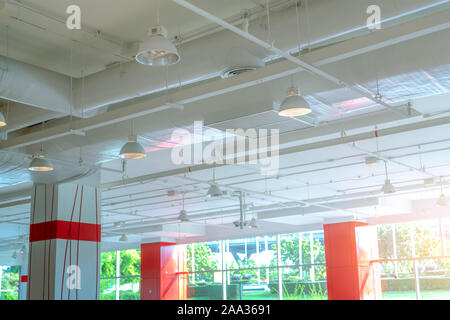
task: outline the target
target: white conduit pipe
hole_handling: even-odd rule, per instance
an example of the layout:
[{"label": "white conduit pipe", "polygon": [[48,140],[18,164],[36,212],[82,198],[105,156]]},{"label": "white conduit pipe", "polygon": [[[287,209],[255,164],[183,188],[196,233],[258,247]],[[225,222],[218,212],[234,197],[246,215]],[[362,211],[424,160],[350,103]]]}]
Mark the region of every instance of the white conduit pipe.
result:
[{"label": "white conduit pipe", "polygon": [[307,71],[330,81],[341,87],[344,87],[368,99],[389,109],[405,118],[409,117],[409,115],[405,114],[391,105],[381,100],[375,99],[372,95],[337,78],[293,56],[287,52],[285,52],[262,40],[209,13],[200,8],[195,6],[184,0],[171,0],[189,10],[194,12],[203,17],[222,26],[223,28],[227,29],[248,40],[302,67]]}]

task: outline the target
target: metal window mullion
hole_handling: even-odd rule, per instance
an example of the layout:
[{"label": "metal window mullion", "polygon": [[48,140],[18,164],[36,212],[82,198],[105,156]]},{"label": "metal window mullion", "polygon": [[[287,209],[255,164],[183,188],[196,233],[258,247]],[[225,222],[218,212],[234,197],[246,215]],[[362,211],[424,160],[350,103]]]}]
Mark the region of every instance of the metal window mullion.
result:
[{"label": "metal window mullion", "polygon": [[224,254],[225,252],[225,242],[226,241],[222,240],[220,242],[220,247],[222,259],[221,267],[222,281],[222,288],[223,300],[227,300],[227,281],[225,268]]},{"label": "metal window mullion", "polygon": [[[394,259],[397,259],[397,254],[396,237],[396,224],[392,225],[392,237],[393,249]],[[394,273],[397,278],[398,278],[398,265],[397,261],[394,261]]]},{"label": "metal window mullion", "polygon": [[119,300],[120,298],[120,293],[119,289],[120,285],[120,251],[116,251],[116,286],[115,290],[116,294],[116,300]]},{"label": "metal window mullion", "polygon": [[281,264],[281,258],[280,239],[280,235],[278,235],[276,236],[277,244],[277,261],[278,281],[279,299],[279,300],[283,300],[282,287],[282,281]]},{"label": "metal window mullion", "polygon": [[444,230],[443,226],[442,219],[443,218],[439,217],[439,229],[441,244],[441,255],[444,256],[446,255],[446,248],[445,243]]},{"label": "metal window mullion", "polygon": [[310,261],[311,265],[310,270],[310,280],[314,282],[315,281],[315,277],[314,260],[314,254],[313,237],[313,233],[310,233],[309,239],[310,243]]}]

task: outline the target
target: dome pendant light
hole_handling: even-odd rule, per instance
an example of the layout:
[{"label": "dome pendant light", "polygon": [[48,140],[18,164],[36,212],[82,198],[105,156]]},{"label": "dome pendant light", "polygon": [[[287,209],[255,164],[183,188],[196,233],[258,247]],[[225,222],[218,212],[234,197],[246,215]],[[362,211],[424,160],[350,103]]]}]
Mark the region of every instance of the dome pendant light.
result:
[{"label": "dome pendant light", "polygon": [[7,123],[4,115],[0,110],[0,127],[3,127],[7,125]]},{"label": "dome pendant light", "polygon": [[120,158],[125,159],[142,159],[147,157],[146,153],[142,145],[137,142],[137,137],[134,133],[134,122],[135,121],[131,120],[131,133],[128,138],[128,142],[121,148],[119,155]]},{"label": "dome pendant light", "polygon": [[223,195],[223,192],[215,182],[215,168],[213,168],[213,181],[209,189],[208,188],[207,196],[210,197],[219,197]]},{"label": "dome pendant light", "polygon": [[173,65],[179,62],[181,58],[175,45],[170,41],[167,38],[168,33],[166,28],[162,26],[158,25],[151,28],[149,32],[150,38],[140,45],[139,51],[135,58],[138,63],[149,66],[168,66]]},{"label": "dome pendant light", "polygon": [[137,142],[137,138],[136,135],[130,135],[128,139],[128,142],[121,148],[120,152],[119,157],[123,159],[142,159],[147,157],[146,153],[143,147]]},{"label": "dome pendant light", "polygon": [[312,112],[309,104],[303,97],[299,95],[299,89],[294,87],[289,87],[287,96],[281,104],[280,106],[279,115],[283,117],[294,117],[306,115]]},{"label": "dome pendant light", "polygon": [[122,234],[122,235],[119,240],[121,242],[128,242],[128,238],[127,238],[126,234]]},{"label": "dome pendant light", "polygon": [[390,181],[388,177],[387,164],[385,160],[385,171],[386,177],[385,182],[382,188],[381,187],[381,192],[383,192],[385,194],[392,194],[396,192],[396,190],[394,186]]},{"label": "dome pendant light", "polygon": [[138,63],[149,66],[168,66],[173,65],[179,62],[181,58],[176,47],[172,42],[168,40],[168,34],[167,29],[160,24],[160,0],[158,0],[157,3],[156,18],[157,22],[156,25],[149,30],[149,39],[141,44],[138,53],[135,58]]},{"label": "dome pendant light", "polygon": [[188,222],[190,220],[187,214],[187,212],[184,207],[184,194],[183,192],[182,205],[182,209],[179,214],[178,219],[179,220],[182,222]]},{"label": "dome pendant light", "polygon": [[33,158],[29,165],[28,170],[35,172],[47,172],[54,171],[54,167],[51,161],[47,159],[46,159],[45,155],[43,151],[43,147],[41,144],[41,152],[36,155]]},{"label": "dome pendant light", "polygon": [[257,221],[255,217],[253,217],[249,223],[249,228],[257,228],[259,227]]},{"label": "dome pendant light", "polygon": [[444,196],[443,188],[442,177],[441,179],[441,186],[440,184],[441,190],[441,194],[438,200],[437,201],[437,205],[441,207],[447,207],[448,205],[446,198],[445,194]]}]

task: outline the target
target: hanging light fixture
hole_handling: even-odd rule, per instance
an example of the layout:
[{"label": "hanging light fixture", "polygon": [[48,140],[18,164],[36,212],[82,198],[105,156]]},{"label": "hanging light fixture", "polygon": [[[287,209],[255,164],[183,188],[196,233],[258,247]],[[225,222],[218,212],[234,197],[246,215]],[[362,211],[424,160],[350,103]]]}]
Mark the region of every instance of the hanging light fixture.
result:
[{"label": "hanging light fixture", "polygon": [[159,26],[152,27],[149,32],[149,39],[140,45],[139,51],[135,58],[138,63],[149,66],[168,66],[173,65],[179,62],[181,58],[176,47],[172,42],[167,39],[167,30],[165,27],[157,25]]},{"label": "hanging light fixture", "polygon": [[122,234],[122,235],[119,240],[119,241],[123,242],[127,242],[128,240],[128,239],[126,235],[127,234]]},{"label": "hanging light fixture", "polygon": [[158,0],[157,3],[157,25],[149,29],[149,39],[140,45],[139,51],[135,58],[138,63],[149,66],[168,66],[173,65],[179,62],[181,58],[175,45],[167,39],[168,35],[167,29],[160,25],[160,1]]},{"label": "hanging light fixture", "polygon": [[121,148],[120,152],[119,157],[123,159],[141,159],[146,158],[146,154],[144,148],[137,142],[137,138],[136,135],[130,135],[128,139],[128,142]]},{"label": "hanging light fixture", "polygon": [[392,194],[396,192],[396,190],[394,186],[390,181],[388,177],[387,164],[386,160],[385,163],[385,173],[386,177],[385,182],[382,188],[381,187],[381,192],[383,192],[385,194]]},{"label": "hanging light fixture", "polygon": [[220,188],[215,182],[215,168],[213,168],[213,181],[208,190],[207,195],[209,197],[219,197],[223,195],[223,191]]},{"label": "hanging light fixture", "polygon": [[374,166],[378,164],[378,158],[373,156],[370,156],[365,158],[365,164],[368,166]]},{"label": "hanging light fixture", "polygon": [[439,198],[436,203],[437,203],[438,206],[443,207],[447,207],[448,205],[446,198],[445,194],[444,196],[443,187],[442,179],[441,177],[441,181],[440,185],[441,189],[441,194]]},{"label": "hanging light fixture", "polygon": [[125,159],[142,159],[147,157],[146,153],[143,147],[137,141],[137,137],[134,133],[134,125],[132,120],[131,125],[131,134],[128,138],[128,142],[121,148],[119,155],[120,158]]},{"label": "hanging light fixture", "polygon": [[54,171],[54,167],[51,161],[45,157],[45,155],[43,151],[43,145],[41,145],[41,151],[36,155],[33,158],[29,165],[28,170],[36,172],[47,172]]},{"label": "hanging light fixture", "polygon": [[0,110],[0,127],[3,127],[7,125],[7,123],[4,115]]},{"label": "hanging light fixture", "polygon": [[185,211],[184,202],[184,194],[183,192],[182,201],[182,209],[179,214],[178,219],[179,220],[182,222],[187,222],[189,221],[189,217],[188,217],[186,209]]},{"label": "hanging light fixture", "polygon": [[312,112],[312,110],[309,104],[299,93],[299,89],[294,87],[289,87],[287,97],[283,101],[280,106],[279,115],[285,117],[294,117],[306,115]]},{"label": "hanging light fixture", "polygon": [[14,259],[18,258],[17,257],[17,253],[18,252],[14,251],[11,257]]},{"label": "hanging light fixture", "polygon": [[257,221],[255,217],[253,217],[249,223],[249,228],[257,228],[259,227],[257,223]]}]

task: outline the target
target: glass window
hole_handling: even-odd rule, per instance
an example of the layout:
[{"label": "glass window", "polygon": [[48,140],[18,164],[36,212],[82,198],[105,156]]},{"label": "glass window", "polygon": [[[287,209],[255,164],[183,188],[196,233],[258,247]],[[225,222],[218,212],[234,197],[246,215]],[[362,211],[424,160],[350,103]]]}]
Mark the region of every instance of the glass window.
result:
[{"label": "glass window", "polygon": [[116,280],[114,279],[100,279],[100,300],[116,300]]},{"label": "glass window", "polygon": [[401,264],[401,268],[396,272],[396,264],[393,262],[382,262],[378,266],[380,273],[382,297],[383,300],[409,300],[416,299],[415,282],[413,267],[413,263],[407,263]]},{"label": "glass window", "polygon": [[381,261],[372,263],[379,270],[382,295],[382,299],[450,299],[450,267],[447,248],[449,236],[447,219],[433,219],[428,221],[420,221],[412,223],[385,225],[378,226],[378,241]]},{"label": "glass window", "polygon": [[223,300],[222,272],[206,272],[204,273],[196,273],[194,277],[188,277],[188,287],[187,294],[188,300]]},{"label": "glass window", "polygon": [[116,277],[116,253],[115,251],[113,252],[102,252],[101,255],[101,260],[100,277]]},{"label": "glass window", "polygon": [[421,262],[418,267],[420,281],[419,282],[421,299],[428,300],[450,300],[450,259],[428,259]]},{"label": "glass window", "polygon": [[432,220],[413,224],[414,232],[413,234],[414,238],[414,243],[416,256],[421,257],[425,257],[438,256],[442,255],[442,249],[441,242],[439,220]]},{"label": "glass window", "polygon": [[[131,249],[133,250],[126,250],[101,253],[101,267],[100,290],[100,300],[140,300],[140,267],[141,263],[140,250]],[[120,263],[116,263],[118,259]]]},{"label": "glass window", "polygon": [[19,296],[19,284],[20,270],[20,266],[0,266],[0,300],[18,300]]},{"label": "glass window", "polygon": [[314,274],[313,268],[312,266],[308,267],[302,266],[304,267],[288,268],[282,268],[280,269],[282,281],[282,294],[283,300],[327,300],[327,285],[326,281],[320,281],[312,280],[310,275]]},{"label": "glass window", "polygon": [[122,300],[140,300],[140,278],[138,277],[133,277],[129,278],[120,278],[119,299]]},{"label": "glass window", "polygon": [[[188,293],[189,299],[221,299],[225,296],[227,300],[260,300],[279,299],[281,294],[281,285],[279,281],[279,274],[281,266],[290,266],[289,272],[290,280],[295,278],[294,282],[305,282],[302,287],[309,292],[302,299],[321,299],[326,298],[326,279],[325,256],[323,232],[314,232],[310,233],[296,233],[277,236],[263,236],[204,243],[191,244],[186,246],[187,265]],[[280,249],[277,244],[279,240]]]},{"label": "glass window", "polygon": [[120,276],[139,276],[140,274],[140,263],[141,259],[140,250],[125,250],[120,252]]},{"label": "glass window", "polygon": [[191,244],[187,246],[187,266],[188,272],[210,271],[217,270],[221,267],[221,263],[220,242],[216,241],[216,242],[201,243],[197,243]]}]

